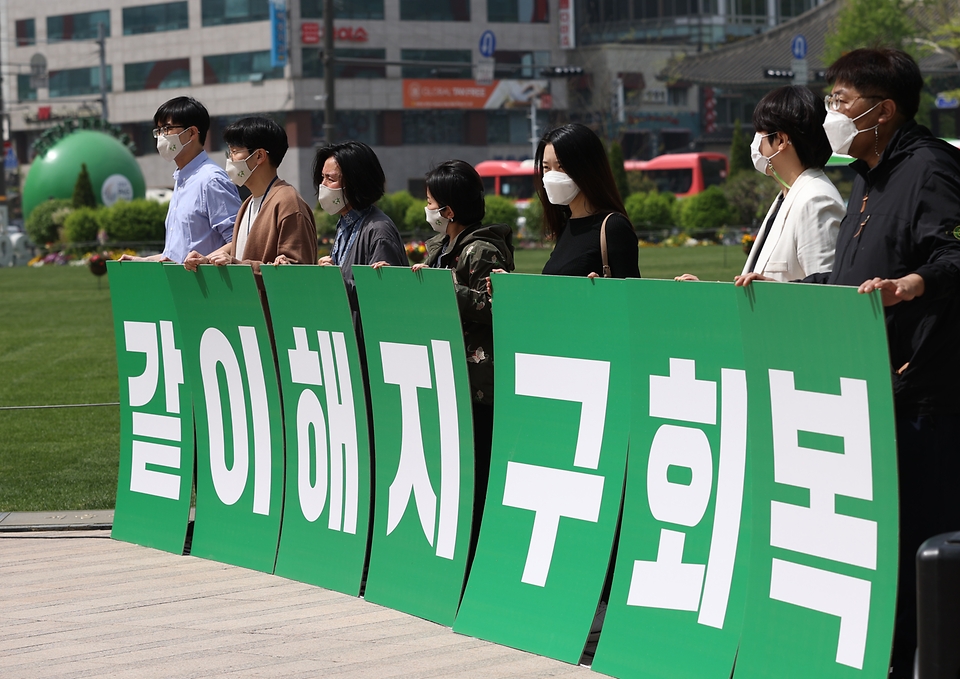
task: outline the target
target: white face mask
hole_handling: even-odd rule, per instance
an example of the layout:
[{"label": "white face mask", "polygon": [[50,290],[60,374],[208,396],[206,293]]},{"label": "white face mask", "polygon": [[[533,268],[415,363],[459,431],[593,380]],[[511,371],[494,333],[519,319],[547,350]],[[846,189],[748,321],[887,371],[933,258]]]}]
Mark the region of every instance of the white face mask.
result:
[{"label": "white face mask", "polygon": [[[762,140],[765,136],[757,132],[750,146],[752,162],[756,170],[762,174],[766,175],[770,174],[784,187],[789,191],[790,187],[780,177],[773,165],[772,159],[781,153],[782,149],[778,150],[770,156],[763,156],[759,149]],[[791,143],[788,139],[787,144]]]},{"label": "white face mask", "polygon": [[876,129],[880,124],[861,130],[857,128],[855,121],[869,113],[882,103],[881,101],[860,115],[852,119],[840,112],[831,110],[827,112],[823,127],[833,151],[839,154],[847,154],[853,141],[858,134]]},{"label": "white face mask", "polygon": [[[186,144],[180,144],[180,135],[176,134],[171,134],[167,135],[162,135],[157,138],[157,149],[162,158],[167,161],[173,161],[180,153]],[[188,145],[192,139],[187,142]]]},{"label": "white face mask", "polygon": [[332,216],[340,213],[346,205],[346,201],[342,189],[334,189],[322,184],[318,188],[318,200],[321,207],[326,213]]},{"label": "white face mask", "polygon": [[444,208],[433,210],[425,206],[426,221],[431,227],[435,231],[439,233],[444,233],[448,224],[451,220],[440,215],[440,213]]},{"label": "white face mask", "polygon": [[251,174],[257,169],[258,165],[251,170],[246,162],[255,154],[250,154],[247,158],[240,161],[235,161],[231,159],[226,160],[225,169],[232,182],[239,187],[244,185]]},{"label": "white face mask", "polygon": [[557,171],[549,171],[544,173],[542,179],[545,192],[550,203],[556,205],[569,205],[576,197],[580,193],[580,189],[572,179],[565,173]]}]

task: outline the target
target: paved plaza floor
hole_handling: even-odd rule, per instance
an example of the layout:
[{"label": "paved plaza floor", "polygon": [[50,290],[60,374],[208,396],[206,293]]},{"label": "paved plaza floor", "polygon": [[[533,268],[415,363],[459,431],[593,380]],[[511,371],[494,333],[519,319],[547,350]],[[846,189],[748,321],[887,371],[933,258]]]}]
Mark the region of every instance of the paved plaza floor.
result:
[{"label": "paved plaza floor", "polygon": [[332,591],[249,570],[187,556],[179,556],[110,539],[108,530],[0,531],[0,678],[9,679],[104,677],[184,677],[311,677],[364,678],[468,677],[473,678],[602,677],[590,670],[457,634],[449,628]]}]

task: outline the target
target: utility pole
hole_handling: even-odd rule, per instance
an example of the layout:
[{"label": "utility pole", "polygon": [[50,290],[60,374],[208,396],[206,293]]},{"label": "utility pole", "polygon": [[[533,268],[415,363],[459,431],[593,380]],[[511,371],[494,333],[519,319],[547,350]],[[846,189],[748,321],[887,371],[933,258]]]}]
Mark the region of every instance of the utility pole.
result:
[{"label": "utility pole", "polygon": [[324,0],[323,8],[324,28],[324,48],[323,53],[325,97],[324,134],[324,140],[326,145],[333,144],[336,127],[335,84],[334,27],[334,5],[333,0]]},{"label": "utility pole", "polygon": [[6,119],[3,96],[3,86],[2,69],[0,69],[0,154],[2,154],[2,161],[0,161],[0,200],[6,207],[6,195],[5,168],[6,148],[5,144],[6,140],[6,134],[5,127]]},{"label": "utility pole", "polygon": [[107,92],[106,63],[105,43],[106,37],[106,26],[102,23],[98,23],[98,36],[97,43],[99,47],[100,71],[100,90],[102,111],[101,116],[104,122],[107,122],[109,117],[108,112]]},{"label": "utility pole", "polygon": [[530,103],[530,116],[531,126],[530,130],[531,150],[531,158],[535,159],[539,140],[537,133],[537,115],[536,96],[531,94]]}]

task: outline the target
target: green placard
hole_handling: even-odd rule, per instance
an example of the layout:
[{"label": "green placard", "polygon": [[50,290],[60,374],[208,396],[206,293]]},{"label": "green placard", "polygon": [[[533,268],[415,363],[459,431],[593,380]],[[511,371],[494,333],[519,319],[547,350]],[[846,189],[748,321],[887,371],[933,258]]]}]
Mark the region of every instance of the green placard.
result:
[{"label": "green placard", "polygon": [[473,446],[471,405],[461,325],[450,271],[425,269],[418,272],[398,267],[379,269],[353,267],[360,305],[375,430],[375,517],[365,597],[371,601],[446,625],[453,624],[462,590],[471,525],[473,486]]},{"label": "green placard", "polygon": [[883,311],[878,293],[860,296],[855,289],[764,283],[751,285],[740,297],[743,336],[751,341],[745,354],[751,402],[748,433],[753,481],[753,543],[744,627],[735,676],[773,679],[887,677],[897,588],[898,504],[893,403]]},{"label": "green placard", "polygon": [[623,489],[629,426],[631,340],[628,333],[625,281],[509,274],[494,276],[494,320],[496,353],[495,428],[489,483],[477,551],[454,630],[459,632],[574,663],[579,661],[597,608],[610,558]]},{"label": "green placard", "polygon": [[164,266],[181,321],[184,339],[183,360],[193,388],[197,446],[197,501],[191,554],[266,572],[273,572],[277,552],[283,494],[284,451],[279,389],[271,342],[252,269],[248,266],[203,266],[193,273],[176,264]]},{"label": "green placard", "polygon": [[181,356],[183,343],[173,299],[161,264],[112,261],[108,263],[117,352],[120,402],[120,459],[116,503],[112,533],[113,538],[179,554],[183,551],[189,517],[194,465],[194,430],[190,388],[184,374]]},{"label": "green placard", "polygon": [[343,280],[338,267],[316,266],[266,266],[261,269],[270,307],[283,398],[285,437],[288,454],[282,527],[275,574],[357,596],[360,592],[369,529],[370,491],[370,450],[364,386],[354,327]]},{"label": "green placard", "polygon": [[742,624],[749,560],[749,519],[744,489],[750,485],[746,462],[748,398],[736,287],[730,284],[630,280],[630,312],[633,342],[633,400],[629,461],[622,522],[613,586],[593,669],[616,676],[673,679],[729,679],[735,662]]}]

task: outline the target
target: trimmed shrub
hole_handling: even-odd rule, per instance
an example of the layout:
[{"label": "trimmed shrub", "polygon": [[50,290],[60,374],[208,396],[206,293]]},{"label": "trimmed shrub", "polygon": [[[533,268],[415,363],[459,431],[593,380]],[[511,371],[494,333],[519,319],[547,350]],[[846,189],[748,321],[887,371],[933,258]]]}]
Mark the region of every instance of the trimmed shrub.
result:
[{"label": "trimmed shrub", "polygon": [[119,201],[112,206],[102,211],[101,222],[110,240],[122,242],[163,242],[165,235],[164,223],[167,212],[168,204],[141,199],[130,201]]},{"label": "trimmed shrub", "polygon": [[421,201],[416,201],[407,207],[402,223],[394,222],[400,231],[418,233],[425,232],[433,232],[426,222],[426,217],[424,209],[427,204],[426,200]]},{"label": "trimmed shrub", "polygon": [[519,211],[514,202],[501,196],[488,195],[484,197],[485,203],[485,214],[482,224],[495,224],[500,223],[507,224],[515,232],[517,228],[517,219],[519,216]]},{"label": "trimmed shrub", "polygon": [[50,199],[34,207],[25,223],[25,230],[32,242],[40,246],[59,241],[60,237],[59,231],[63,224],[63,220],[70,211],[71,201],[63,199]]},{"label": "trimmed shrub", "polygon": [[401,190],[390,194],[386,194],[377,202],[377,206],[391,219],[398,228],[402,228],[408,209],[418,201],[406,190]]},{"label": "trimmed shrub", "polygon": [[543,231],[543,207],[538,197],[535,194],[530,200],[523,212],[525,220],[525,227],[526,237],[532,239],[541,239]]},{"label": "trimmed shrub", "polygon": [[79,207],[66,217],[63,228],[63,238],[66,243],[80,243],[96,241],[100,226],[100,210],[89,207]]},{"label": "trimmed shrub", "polygon": [[731,208],[722,190],[717,186],[712,186],[704,191],[688,198],[681,203],[680,216],[680,225],[685,231],[690,232],[708,230],[734,223],[737,216]]},{"label": "trimmed shrub", "polygon": [[330,215],[323,210],[318,203],[313,209],[317,230],[318,236],[331,236],[335,234],[337,225],[339,218],[339,214],[334,215]]},{"label": "trimmed shrub", "polygon": [[636,193],[629,196],[625,203],[628,217],[636,229],[653,228],[672,225],[675,223],[673,217],[673,210],[676,199],[672,193],[661,193],[655,191],[647,193]]}]

